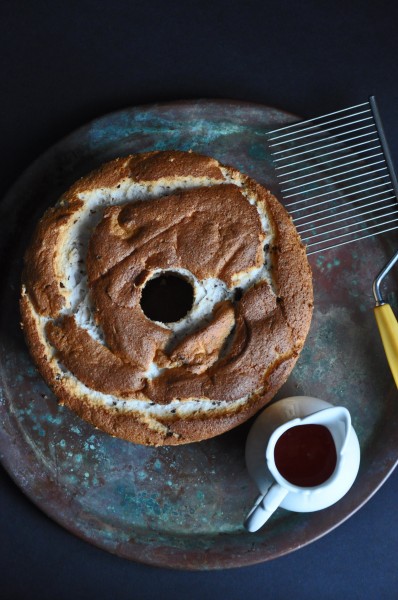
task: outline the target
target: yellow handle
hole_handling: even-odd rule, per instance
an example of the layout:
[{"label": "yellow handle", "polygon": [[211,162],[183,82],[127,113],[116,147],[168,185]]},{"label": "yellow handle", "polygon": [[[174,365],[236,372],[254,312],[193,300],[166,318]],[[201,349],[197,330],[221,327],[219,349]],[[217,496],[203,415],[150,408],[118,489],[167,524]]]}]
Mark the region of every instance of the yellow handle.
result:
[{"label": "yellow handle", "polygon": [[394,314],[389,303],[374,307],[374,312],[390,368],[397,386],[398,388],[398,324]]}]

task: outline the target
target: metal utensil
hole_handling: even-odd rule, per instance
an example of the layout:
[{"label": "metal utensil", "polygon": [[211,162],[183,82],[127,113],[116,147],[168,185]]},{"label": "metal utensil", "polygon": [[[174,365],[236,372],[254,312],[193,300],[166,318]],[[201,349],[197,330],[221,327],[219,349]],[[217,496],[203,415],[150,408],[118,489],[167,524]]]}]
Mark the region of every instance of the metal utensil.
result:
[{"label": "metal utensil", "polygon": [[[309,255],[384,233],[398,228],[398,184],[392,160],[375,98],[371,96],[369,101],[316,118],[292,124],[269,132],[268,137],[277,175],[285,205],[291,214]],[[390,305],[383,300],[380,289],[381,282],[398,260],[398,250],[373,281],[373,291],[376,303],[374,313],[387,357],[395,382],[398,388],[398,324]]]},{"label": "metal utensil", "polygon": [[375,316],[390,368],[398,388],[398,324],[390,304],[385,302],[381,293],[380,287],[383,280],[398,261],[398,250],[376,277],[373,283],[373,292],[376,304],[374,311]]},{"label": "metal utensil", "polygon": [[308,255],[327,250],[362,239],[390,231],[398,228],[397,182],[375,98],[371,96],[369,101],[316,118],[299,122],[268,132],[268,141],[283,199],[307,248]]}]

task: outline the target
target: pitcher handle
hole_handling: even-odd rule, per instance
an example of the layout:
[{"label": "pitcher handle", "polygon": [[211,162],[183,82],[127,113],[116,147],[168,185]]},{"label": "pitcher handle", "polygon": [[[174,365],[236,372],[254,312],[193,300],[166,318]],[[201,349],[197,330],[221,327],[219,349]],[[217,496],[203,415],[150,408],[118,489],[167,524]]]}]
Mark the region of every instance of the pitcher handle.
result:
[{"label": "pitcher handle", "polygon": [[253,507],[247,516],[244,525],[249,532],[254,532],[261,528],[279,506],[289,491],[289,490],[276,483],[274,483],[265,495],[261,494],[257,498]]}]

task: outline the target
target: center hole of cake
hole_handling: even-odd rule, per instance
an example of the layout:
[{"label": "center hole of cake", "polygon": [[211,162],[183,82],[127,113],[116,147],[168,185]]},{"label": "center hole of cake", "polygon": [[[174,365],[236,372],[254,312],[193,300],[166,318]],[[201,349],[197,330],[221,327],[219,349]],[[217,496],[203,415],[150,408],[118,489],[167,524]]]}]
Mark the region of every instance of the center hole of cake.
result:
[{"label": "center hole of cake", "polygon": [[185,317],[192,307],[194,298],[194,291],[190,282],[178,274],[174,273],[163,273],[154,277],[148,281],[142,291],[141,300],[141,307],[144,313],[149,319],[165,323],[169,323],[176,322]]}]

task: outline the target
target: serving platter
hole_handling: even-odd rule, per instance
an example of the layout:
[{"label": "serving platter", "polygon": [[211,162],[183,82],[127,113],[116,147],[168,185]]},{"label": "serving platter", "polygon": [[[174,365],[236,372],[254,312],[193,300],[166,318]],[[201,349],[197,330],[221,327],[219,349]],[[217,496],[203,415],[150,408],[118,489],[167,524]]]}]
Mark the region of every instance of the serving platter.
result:
[{"label": "serving platter", "polygon": [[[210,155],[248,174],[278,195],[276,180],[266,143],[267,130],[296,120],[292,115],[264,106],[247,103],[203,100],[131,108],[99,118],[68,136],[38,158],[20,178],[2,201],[1,235],[2,255],[2,290],[0,313],[1,342],[0,460],[24,493],[54,520],[83,539],[120,556],[158,566],[186,569],[217,569],[242,566],[269,560],[297,549],[332,530],[362,506],[388,477],[398,461],[398,401],[373,316],[372,280],[397,246],[397,233],[369,239],[310,257],[314,280],[315,308],[309,336],[297,365],[276,399],[294,395],[314,396],[349,408],[361,448],[361,465],[357,480],[347,495],[335,505],[317,513],[299,514],[279,509],[265,527],[253,535],[245,531],[242,523],[258,492],[245,467],[245,443],[252,421],[209,441],[178,447],[148,448],[115,439],[91,427],[58,403],[33,366],[20,329],[18,302],[23,254],[38,218],[72,182],[106,160],[136,152],[169,149],[191,150]],[[397,284],[390,276],[386,296],[393,307],[397,305]]]}]

